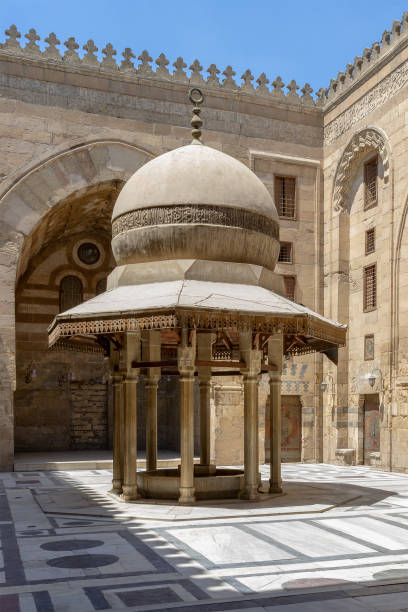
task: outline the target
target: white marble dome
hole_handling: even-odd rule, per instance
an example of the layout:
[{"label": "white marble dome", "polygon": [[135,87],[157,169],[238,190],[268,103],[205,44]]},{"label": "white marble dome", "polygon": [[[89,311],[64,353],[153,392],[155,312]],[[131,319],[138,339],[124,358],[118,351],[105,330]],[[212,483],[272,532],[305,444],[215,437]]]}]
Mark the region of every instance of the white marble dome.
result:
[{"label": "white marble dome", "polygon": [[274,270],[279,250],[279,220],[272,197],[260,179],[246,166],[232,157],[199,142],[195,142],[157,157],[140,168],[125,184],[116,202],[112,216],[113,234],[112,247],[118,265],[172,259],[203,259],[215,261],[252,263]]}]

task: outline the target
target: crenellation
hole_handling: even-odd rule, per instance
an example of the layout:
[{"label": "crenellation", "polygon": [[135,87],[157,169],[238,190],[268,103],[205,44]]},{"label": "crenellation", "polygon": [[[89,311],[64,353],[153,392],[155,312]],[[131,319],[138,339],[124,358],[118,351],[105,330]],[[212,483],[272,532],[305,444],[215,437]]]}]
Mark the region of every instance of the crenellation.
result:
[{"label": "crenellation", "polygon": [[50,60],[61,61],[62,57],[59,50],[58,51],[57,45],[60,45],[60,40],[56,36],[54,32],[51,32],[45,41],[48,45],[45,49],[43,53],[43,57]]},{"label": "crenellation", "polygon": [[201,85],[205,84],[204,78],[203,77],[201,73],[203,69],[203,68],[200,63],[197,59],[195,59],[189,68],[191,70],[190,83],[193,85]]},{"label": "crenellation", "polygon": [[225,89],[236,90],[238,87],[233,77],[237,74],[236,73],[229,64],[222,73],[225,77],[221,86]]},{"label": "crenellation", "polygon": [[98,50],[98,49],[91,38],[86,44],[82,47],[86,52],[82,60],[82,64],[86,66],[99,67],[99,60],[95,54]]},{"label": "crenellation", "polygon": [[40,39],[35,29],[31,28],[27,34],[25,34],[25,38],[29,41],[24,47],[24,51],[26,55],[37,57],[42,55],[41,49],[37,43]]},{"label": "crenellation", "polygon": [[252,81],[254,80],[254,77],[249,69],[247,69],[240,78],[243,80],[243,84],[241,86],[241,91],[245,92],[246,93],[254,93],[255,91],[254,87],[251,82]]},{"label": "crenellation", "polygon": [[74,37],[69,37],[67,41],[64,42],[64,46],[68,49],[64,52],[63,61],[75,65],[81,65],[81,60],[76,50],[80,48]]},{"label": "crenellation", "polygon": [[103,50],[102,48],[102,53],[105,57],[102,59],[101,66],[102,69],[107,70],[117,71],[118,67],[114,56],[117,55],[117,51],[113,47],[112,43],[107,43]]},{"label": "crenellation", "polygon": [[184,61],[182,57],[178,57],[174,63],[173,62],[173,66],[175,69],[172,76],[173,80],[175,80],[181,82],[188,82],[188,78],[186,73],[184,69],[188,66],[187,65]]},{"label": "crenellation", "polygon": [[35,29],[31,28],[25,36],[29,42],[22,48],[19,41],[21,34],[13,24],[6,31],[6,41],[0,44],[0,51],[18,56],[27,56],[37,60],[42,60],[106,72],[124,73],[129,77],[156,79],[226,90],[237,93],[241,92],[251,95],[274,98],[283,102],[298,105],[303,104],[312,107],[321,107],[321,100],[315,100],[311,94],[313,90],[308,91],[308,95],[300,97],[297,92],[298,86],[291,90],[294,81],[289,82],[287,94],[283,90],[284,84],[279,76],[272,82],[272,90],[268,86],[270,81],[264,72],[256,79],[257,87],[251,82],[255,80],[251,70],[246,70],[241,77],[242,83],[237,83],[234,78],[237,74],[229,64],[222,73],[223,77],[221,83],[219,77],[221,72],[215,64],[211,64],[206,71],[209,75],[206,79],[203,74],[203,67],[196,58],[189,67],[190,74],[186,73],[187,63],[179,56],[172,65],[174,69],[171,73],[168,67],[170,62],[162,52],[155,61],[156,69],[151,65],[153,61],[146,49],[137,58],[140,64],[136,67],[134,63],[136,56],[128,46],[121,54],[123,58],[118,64],[116,58],[117,52],[109,42],[102,50],[102,60],[98,55],[98,49],[91,38],[82,47],[82,58],[79,51],[80,47],[74,37],[69,37],[64,43],[66,50],[62,56],[58,47],[61,43],[53,31],[44,41],[47,45],[43,51],[39,44],[40,38]]},{"label": "crenellation", "polygon": [[132,60],[137,58],[136,57],[130,48],[125,48],[125,49],[122,54],[123,59],[120,65],[120,71],[125,72],[135,73],[136,71],[134,64]]}]

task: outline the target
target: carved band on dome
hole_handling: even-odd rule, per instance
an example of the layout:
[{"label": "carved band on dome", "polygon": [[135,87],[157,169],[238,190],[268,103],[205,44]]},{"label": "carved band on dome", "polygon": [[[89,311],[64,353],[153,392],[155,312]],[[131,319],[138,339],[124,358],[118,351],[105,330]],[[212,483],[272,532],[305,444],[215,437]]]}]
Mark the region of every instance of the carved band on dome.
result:
[{"label": "carved band on dome", "polygon": [[173,206],[150,207],[125,213],[115,219],[112,224],[112,233],[113,237],[123,232],[139,228],[164,225],[191,224],[205,224],[240,228],[265,234],[279,240],[279,223],[275,220],[261,214],[236,208],[204,205],[175,205]]}]

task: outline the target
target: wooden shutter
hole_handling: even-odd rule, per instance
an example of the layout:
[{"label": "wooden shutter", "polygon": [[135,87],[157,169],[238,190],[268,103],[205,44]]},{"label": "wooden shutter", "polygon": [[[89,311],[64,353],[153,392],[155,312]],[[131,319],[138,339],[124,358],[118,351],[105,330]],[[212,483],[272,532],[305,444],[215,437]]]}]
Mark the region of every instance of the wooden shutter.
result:
[{"label": "wooden shutter", "polygon": [[296,278],[293,276],[289,276],[285,275],[284,278],[285,287],[286,293],[287,298],[294,301],[295,297],[295,290]]},{"label": "wooden shutter", "polygon": [[365,242],[365,254],[369,254],[375,252],[375,228],[366,231],[366,236],[365,234],[366,239]]},{"label": "wooden shutter", "polygon": [[60,303],[60,312],[64,312],[82,303],[83,299],[83,289],[81,280],[77,277],[72,275],[70,275],[63,278],[60,283],[59,299]]},{"label": "wooden shutter", "polygon": [[364,167],[365,196],[364,208],[368,208],[377,204],[377,187],[378,165],[378,159],[376,158],[366,163]]},{"label": "wooden shutter", "polygon": [[363,288],[363,292],[364,310],[367,311],[375,309],[377,305],[377,293],[376,270],[376,264],[365,267],[364,269]]}]

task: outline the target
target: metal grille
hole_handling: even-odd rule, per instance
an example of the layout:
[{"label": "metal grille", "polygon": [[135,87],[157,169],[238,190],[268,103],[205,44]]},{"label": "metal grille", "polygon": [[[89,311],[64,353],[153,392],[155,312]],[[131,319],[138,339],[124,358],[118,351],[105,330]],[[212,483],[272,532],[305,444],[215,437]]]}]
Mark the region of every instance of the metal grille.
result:
[{"label": "metal grille", "polygon": [[83,290],[82,281],[77,277],[72,275],[68,275],[61,280],[60,285],[59,299],[60,305],[60,312],[64,312],[82,303],[83,299]]},{"label": "metal grille", "polygon": [[278,259],[279,262],[290,263],[292,262],[292,243],[286,242],[281,242],[280,245],[280,251]]},{"label": "metal grille", "polygon": [[364,208],[368,208],[377,204],[377,186],[378,166],[378,162],[377,158],[365,163],[364,170],[365,194]]},{"label": "metal grille", "polygon": [[375,228],[366,231],[365,249],[365,253],[368,254],[375,252]]},{"label": "metal grille", "polygon": [[376,264],[365,267],[364,270],[364,311],[375,309],[376,307],[377,288],[376,283]]},{"label": "metal grille", "polygon": [[285,288],[287,298],[294,301],[295,297],[295,292],[296,278],[293,276],[286,276],[285,274],[284,278]]},{"label": "metal grille", "polygon": [[275,199],[278,213],[280,217],[291,218],[295,218],[296,209],[295,202],[295,191],[296,181],[294,177],[275,177]]}]

